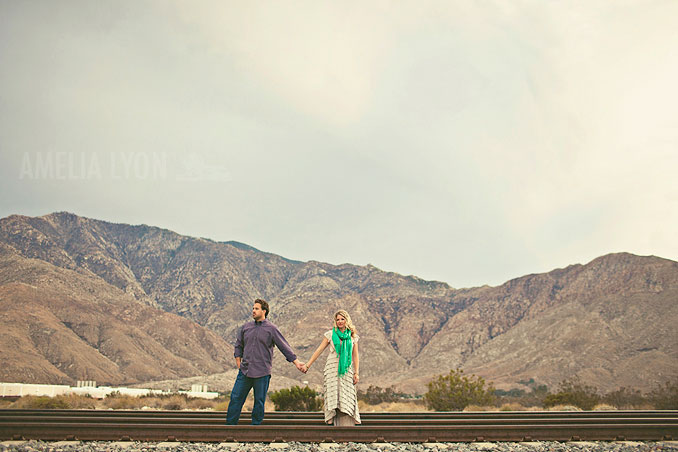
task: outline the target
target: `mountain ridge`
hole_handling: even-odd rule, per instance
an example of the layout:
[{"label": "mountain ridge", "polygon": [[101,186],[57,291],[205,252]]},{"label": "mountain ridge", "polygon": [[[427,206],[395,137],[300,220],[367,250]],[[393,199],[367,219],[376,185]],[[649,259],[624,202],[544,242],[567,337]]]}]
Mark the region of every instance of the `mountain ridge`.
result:
[{"label": "mountain ridge", "polygon": [[[678,319],[678,263],[668,259],[614,252],[588,262],[514,278],[501,285],[454,289],[446,283],[381,270],[373,266],[294,261],[235,241],[223,242],[185,236],[159,227],[106,222],[66,213],[54,213],[40,217],[12,216],[0,219],[0,242],[4,255],[12,254],[66,269],[84,277],[97,278],[124,297],[146,307],[177,315],[213,332],[223,341],[218,347],[226,350],[225,358],[210,358],[226,370],[231,367],[229,345],[237,328],[249,318],[251,303],[255,298],[265,298],[272,304],[271,319],[278,324],[302,359],[308,359],[335,309],[344,308],[350,312],[362,335],[361,350],[365,357],[361,372],[365,382],[384,386],[383,380],[409,390],[421,392],[426,379],[443,371],[419,364],[444,362],[447,369],[460,366],[506,385],[530,378],[552,385],[566,376],[581,374],[603,387],[622,385],[645,388],[653,377],[631,378],[612,372],[613,363],[598,354],[589,355],[598,361],[577,365],[577,353],[587,350],[588,342],[561,345],[573,340],[566,331],[575,330],[606,351],[614,350],[624,363],[636,361],[644,352],[633,351],[634,337],[614,335],[615,322],[632,327],[656,353],[648,358],[661,375],[678,376],[678,355],[669,347],[678,337],[666,325]],[[551,329],[558,344],[535,344],[523,330],[530,324],[534,335]],[[576,327],[590,322],[589,316],[597,318],[600,325],[610,329],[609,336],[599,336]],[[274,372],[298,379],[289,365],[276,358]],[[645,334],[644,318],[656,323],[665,338]],[[512,354],[516,346],[532,355],[528,360],[520,353],[509,363],[504,357]],[[303,377],[317,384],[322,376],[313,370]],[[0,269],[0,289],[4,287],[6,266]],[[609,345],[612,337],[625,345],[617,349]],[[547,353],[570,356],[566,362]],[[576,306],[590,306],[590,316]],[[563,368],[549,369],[550,361]],[[24,282],[20,274],[12,282]],[[610,306],[599,304],[605,298]],[[648,312],[636,312],[643,306]]]}]

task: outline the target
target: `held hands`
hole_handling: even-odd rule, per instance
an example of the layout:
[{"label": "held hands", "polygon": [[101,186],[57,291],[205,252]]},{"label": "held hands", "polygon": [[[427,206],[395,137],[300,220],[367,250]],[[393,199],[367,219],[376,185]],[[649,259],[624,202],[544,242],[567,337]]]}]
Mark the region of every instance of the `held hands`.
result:
[{"label": "held hands", "polygon": [[298,360],[294,362],[294,363],[298,370],[302,372],[302,373],[306,373],[307,369],[306,365],[303,363],[298,361]]},{"label": "held hands", "polygon": [[[307,364],[296,361],[295,364],[298,370],[305,374],[306,373],[308,372],[309,367]],[[357,385],[359,381],[359,376],[356,372],[353,375],[353,385]]]}]

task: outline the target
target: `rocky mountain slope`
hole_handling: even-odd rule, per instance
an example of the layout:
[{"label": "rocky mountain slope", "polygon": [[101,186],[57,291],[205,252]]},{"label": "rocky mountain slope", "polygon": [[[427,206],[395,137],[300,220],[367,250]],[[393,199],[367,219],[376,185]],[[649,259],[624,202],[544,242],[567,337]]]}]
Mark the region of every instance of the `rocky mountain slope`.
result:
[{"label": "rocky mountain slope", "polygon": [[162,374],[165,378],[177,378],[200,374],[218,373],[231,364],[228,358],[231,347],[219,336],[187,319],[140,303],[132,297],[95,276],[56,266],[38,259],[24,258],[4,243],[0,243],[0,358],[0,381],[44,382],[70,384],[77,380],[95,380],[99,382],[115,384],[156,379]]},{"label": "rocky mountain slope", "polygon": [[[332,265],[319,262],[297,262],[235,242],[218,243],[210,240],[183,236],[160,228],[109,223],[57,212],[40,218],[13,216],[0,220],[0,325],[4,330],[0,359],[11,364],[0,372],[0,379],[44,380],[94,379],[113,382],[167,379],[223,372],[233,367],[231,345],[236,329],[249,318],[252,300],[261,297],[271,302],[271,320],[278,324],[303,361],[309,357],[330,325],[331,314],[340,307],[350,312],[361,335],[362,375],[364,384],[395,385],[409,391],[423,391],[426,380],[457,366],[506,386],[531,378],[551,386],[569,376],[580,375],[589,383],[608,390],[621,385],[647,389],[655,382],[678,376],[678,263],[666,259],[620,254],[604,256],[586,265],[575,265],[543,274],[525,276],[498,286],[456,290],[442,283],[382,271],[372,266]],[[318,364],[304,377],[277,354],[275,374],[319,384],[321,377]],[[56,353],[37,332],[42,329],[63,336],[63,344]]]}]

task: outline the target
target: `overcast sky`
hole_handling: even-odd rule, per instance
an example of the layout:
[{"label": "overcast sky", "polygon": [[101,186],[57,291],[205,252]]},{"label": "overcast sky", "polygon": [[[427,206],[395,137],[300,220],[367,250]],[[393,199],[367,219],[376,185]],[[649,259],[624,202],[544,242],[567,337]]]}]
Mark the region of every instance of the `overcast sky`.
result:
[{"label": "overcast sky", "polygon": [[219,241],[236,240],[292,259],[375,265],[382,269],[446,282],[455,287],[498,285],[514,277],[546,271],[620,251],[678,259],[678,3],[674,1],[471,1],[409,2],[39,1],[1,0],[0,11],[0,217],[16,214],[36,216],[60,210],[114,222],[152,225]]}]

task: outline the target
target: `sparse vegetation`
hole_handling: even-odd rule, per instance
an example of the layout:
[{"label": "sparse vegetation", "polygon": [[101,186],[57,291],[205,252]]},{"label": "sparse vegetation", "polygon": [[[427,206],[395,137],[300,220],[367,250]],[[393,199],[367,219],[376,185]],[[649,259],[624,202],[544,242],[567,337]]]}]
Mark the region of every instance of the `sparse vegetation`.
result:
[{"label": "sparse vegetation", "polygon": [[570,405],[555,405],[548,408],[548,411],[582,411],[582,409],[576,406]]},{"label": "sparse vegetation", "polygon": [[521,404],[516,402],[512,402],[510,403],[506,403],[502,404],[499,408],[499,411],[524,411],[527,409]]},{"label": "sparse vegetation", "polygon": [[173,394],[136,397],[121,394],[116,392],[103,399],[95,399],[89,396],[71,394],[52,397],[42,396],[25,396],[10,400],[0,400],[3,408],[54,409],[142,409],[181,410],[189,409],[196,410],[218,410],[220,406],[224,406],[224,411],[227,403],[224,398],[210,399],[192,398],[182,394]]},{"label": "sparse vegetation", "polygon": [[[398,412],[436,410],[492,411],[575,410],[657,409],[678,409],[678,379],[659,384],[651,392],[644,394],[638,390],[622,387],[601,396],[596,388],[584,384],[578,379],[563,380],[555,393],[550,393],[545,385],[540,385],[531,380],[520,383],[529,385],[529,389],[494,390],[492,383],[488,384],[480,377],[463,375],[462,371],[458,369],[429,382],[429,391],[423,398],[397,391],[394,387],[384,388],[370,386],[367,390],[358,392],[360,410],[367,412]],[[89,396],[71,394],[52,397],[40,396],[25,396],[17,398],[0,399],[0,408],[55,409],[150,409],[173,410],[204,410],[225,411],[228,404],[228,395],[213,399],[191,398],[184,394],[159,394],[137,397],[114,393],[103,399],[96,399]],[[322,409],[322,399],[318,393],[307,387],[296,387],[269,393],[269,402],[273,402],[275,410],[292,411],[318,411]],[[244,411],[251,410],[253,402],[252,393],[244,405]],[[273,409],[267,402],[267,410]]]},{"label": "sparse vegetation", "polygon": [[605,403],[601,403],[593,407],[593,411],[613,411],[618,409],[616,407]]},{"label": "sparse vegetation", "polygon": [[678,409],[678,379],[672,380],[656,387],[648,394],[648,399],[656,409],[669,410]]},{"label": "sparse vegetation", "polygon": [[619,409],[632,409],[651,408],[648,404],[647,400],[639,390],[622,387],[618,389],[610,392],[603,396],[602,400],[605,404],[613,406]]},{"label": "sparse vegetation", "polygon": [[486,387],[484,378],[474,375],[466,376],[462,369],[451,370],[448,375],[440,375],[434,380],[428,383],[428,392],[424,395],[424,399],[426,406],[436,411],[460,411],[469,405],[493,405],[495,397],[494,394],[495,389],[491,383]]},{"label": "sparse vegetation", "polygon": [[547,394],[543,403],[545,407],[552,407],[558,405],[572,405],[580,408],[583,410],[592,410],[596,405],[600,403],[602,398],[597,392],[596,388],[583,384],[577,377],[572,379],[564,380],[559,384],[559,389],[557,393]]},{"label": "sparse vegetation", "polygon": [[16,401],[12,408],[37,409],[66,409],[71,408],[67,401],[61,396],[50,397],[48,396],[25,396]]},{"label": "sparse vegetation", "polygon": [[[188,398],[181,395],[176,394],[162,397],[163,405],[163,409],[172,410],[183,410],[187,409],[188,405]],[[141,397],[142,401],[146,398]]]},{"label": "sparse vegetation", "polygon": [[358,401],[359,410],[362,412],[415,412],[428,411],[426,407],[421,399],[413,399],[409,401],[383,402],[378,404],[369,404],[362,400]]},{"label": "sparse vegetation", "polygon": [[120,394],[119,392],[113,392],[104,399],[106,407],[118,410],[140,409],[145,406],[143,402],[141,397],[132,397],[134,396]]},{"label": "sparse vegetation", "polygon": [[295,386],[289,389],[283,389],[270,393],[270,400],[274,403],[276,411],[320,411],[323,406],[323,401],[317,392],[307,386],[303,387]]},{"label": "sparse vegetation", "polygon": [[372,405],[376,405],[384,403],[390,403],[403,401],[407,401],[413,399],[412,395],[396,391],[394,387],[383,388],[370,385],[366,391],[358,390],[357,397],[359,401],[361,400],[367,404]]},{"label": "sparse vegetation", "polygon": [[479,405],[471,404],[464,407],[463,411],[466,412],[477,412],[492,411],[496,411],[497,409],[495,406],[491,405]]},{"label": "sparse vegetation", "polygon": [[543,401],[548,393],[548,389],[546,385],[536,383],[533,378],[528,381],[521,381],[520,383],[529,387],[529,392],[523,389],[515,388],[508,390],[495,390],[494,394],[495,394],[498,404],[502,406],[507,405],[514,406],[519,405],[523,407],[543,407]]},{"label": "sparse vegetation", "polygon": [[678,380],[669,381],[655,387],[651,392],[643,394],[640,390],[626,387],[622,387],[601,395],[597,388],[582,383],[580,379],[575,378],[565,380],[560,383],[557,392],[550,393],[545,385],[539,385],[532,379],[520,383],[531,387],[529,392],[522,389],[496,390],[497,402],[503,404],[509,404],[513,406],[517,403],[529,409],[544,408],[551,410],[565,409],[596,410],[645,409],[678,409]]}]

